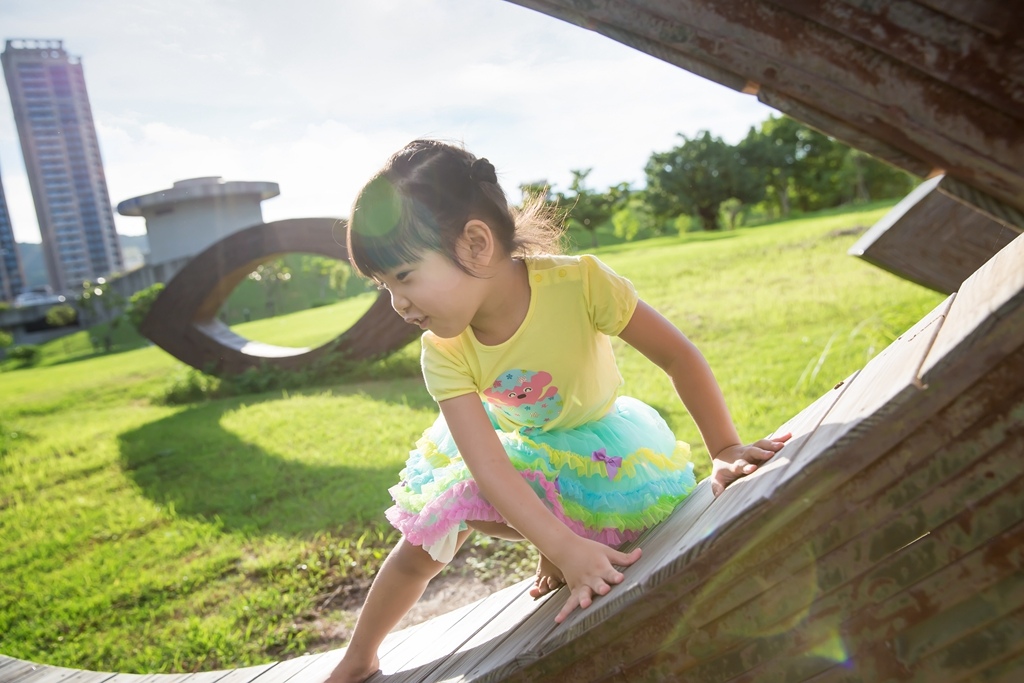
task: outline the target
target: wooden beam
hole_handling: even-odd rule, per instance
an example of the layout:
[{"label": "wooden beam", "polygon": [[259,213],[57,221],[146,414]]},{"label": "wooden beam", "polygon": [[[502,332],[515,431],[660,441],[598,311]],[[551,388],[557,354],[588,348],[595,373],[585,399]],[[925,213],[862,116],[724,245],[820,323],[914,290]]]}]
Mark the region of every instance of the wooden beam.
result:
[{"label": "wooden beam", "polygon": [[1000,250],[1020,234],[1020,227],[992,219],[990,215],[951,196],[943,188],[947,177],[937,176],[920,185],[880,220],[850,248],[849,253],[906,279],[947,294],[959,290],[963,282]]},{"label": "wooden beam", "polygon": [[825,0],[811,3],[800,0],[769,0],[773,4],[835,32],[844,37],[920,71],[939,82],[945,83],[1019,121],[1024,119],[1024,74],[1007,67],[1019,54],[1011,43],[993,40],[990,34],[912,0]]},{"label": "wooden beam", "polygon": [[[984,101],[946,81],[942,72],[934,77],[859,41],[767,2],[736,0],[664,0],[657,2],[598,0],[511,0],[616,38],[615,32],[628,32],[632,46],[660,56],[669,51],[683,56],[672,61],[682,65],[685,58],[732,76],[730,86],[738,89],[740,79],[760,84],[765,99],[773,94],[780,107],[798,101],[805,110],[817,110],[829,118],[916,158],[925,166],[943,168],[948,173],[1010,205],[1024,210],[1024,134],[1020,119],[987,102],[994,98],[1015,101],[1017,90],[991,92]],[[1019,44],[1021,29],[1016,23],[1005,47],[1011,57],[1003,69],[1010,73],[1000,84],[1020,81],[1024,60]],[[949,53],[949,69],[965,68],[957,82],[969,80],[972,74]]]}]

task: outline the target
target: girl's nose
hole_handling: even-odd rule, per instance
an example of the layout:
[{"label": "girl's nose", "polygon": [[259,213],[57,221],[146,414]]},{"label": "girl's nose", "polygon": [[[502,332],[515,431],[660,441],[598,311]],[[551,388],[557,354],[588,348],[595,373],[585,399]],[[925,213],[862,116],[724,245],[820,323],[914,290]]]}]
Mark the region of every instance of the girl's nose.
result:
[{"label": "girl's nose", "polygon": [[394,310],[400,315],[404,315],[409,306],[408,300],[391,290],[391,304]]}]

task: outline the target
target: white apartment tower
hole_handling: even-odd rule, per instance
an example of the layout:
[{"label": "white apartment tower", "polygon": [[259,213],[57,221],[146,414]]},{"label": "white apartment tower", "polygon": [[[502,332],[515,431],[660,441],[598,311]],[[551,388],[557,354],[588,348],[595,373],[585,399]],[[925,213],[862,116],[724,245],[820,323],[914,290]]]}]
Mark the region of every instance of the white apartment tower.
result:
[{"label": "white apartment tower", "polygon": [[83,280],[93,280],[123,270],[123,264],[80,58],[66,54],[61,40],[7,39],[4,52],[0,55],[34,202],[50,284],[57,293],[75,292]]}]

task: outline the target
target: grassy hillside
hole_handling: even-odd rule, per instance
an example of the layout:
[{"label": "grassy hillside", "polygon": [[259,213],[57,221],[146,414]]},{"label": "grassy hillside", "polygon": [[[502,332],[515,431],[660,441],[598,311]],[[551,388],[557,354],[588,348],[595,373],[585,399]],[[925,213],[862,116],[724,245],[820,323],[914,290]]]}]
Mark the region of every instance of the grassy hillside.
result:
[{"label": "grassy hillside", "polygon": [[[317,638],[350,587],[366,581],[381,559],[388,538],[381,515],[405,454],[437,413],[418,376],[415,344],[376,368],[379,379],[171,407],[158,400],[186,369],[155,346],[95,357],[76,356],[58,341],[47,347],[44,367],[0,373],[0,576],[0,653],[53,664],[120,671],[190,671],[257,663],[336,645]],[[753,440],[769,432],[863,364],[939,302],[941,297],[846,255],[859,230],[881,217],[883,208],[709,235],[699,234],[602,247],[599,253],[611,266],[634,281],[643,298],[661,310],[700,346],[716,371],[744,439]],[[296,345],[315,344],[339,332],[369,304],[365,298],[241,326],[241,333],[264,341]],[[660,409],[681,437],[693,443],[701,475],[708,470],[697,432],[663,374],[620,342],[616,347],[627,391]]]}]

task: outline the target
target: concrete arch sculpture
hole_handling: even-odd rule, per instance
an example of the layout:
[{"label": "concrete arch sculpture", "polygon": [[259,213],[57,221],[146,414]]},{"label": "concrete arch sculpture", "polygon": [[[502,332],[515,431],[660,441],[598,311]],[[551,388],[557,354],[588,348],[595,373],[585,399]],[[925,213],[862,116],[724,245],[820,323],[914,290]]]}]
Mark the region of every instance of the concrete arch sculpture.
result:
[{"label": "concrete arch sculpture", "polygon": [[340,259],[348,259],[347,248],[335,238],[338,227],[344,227],[344,221],[333,218],[303,218],[258,224],[232,234],[201,252],[172,279],[155,302],[141,326],[143,335],[180,360],[196,368],[222,375],[238,374],[248,369],[268,366],[288,370],[298,369],[327,356],[335,356],[341,361],[358,361],[386,356],[410,342],[421,332],[407,323],[393,311],[386,293],[382,294],[353,326],[331,341],[313,349],[275,346],[247,339],[234,332],[217,318],[218,312],[231,293],[259,264],[288,253],[309,253]]}]

